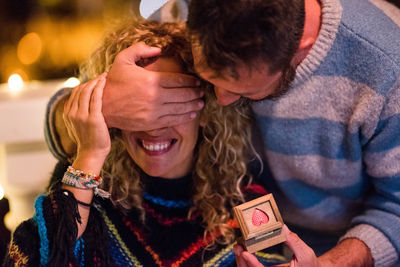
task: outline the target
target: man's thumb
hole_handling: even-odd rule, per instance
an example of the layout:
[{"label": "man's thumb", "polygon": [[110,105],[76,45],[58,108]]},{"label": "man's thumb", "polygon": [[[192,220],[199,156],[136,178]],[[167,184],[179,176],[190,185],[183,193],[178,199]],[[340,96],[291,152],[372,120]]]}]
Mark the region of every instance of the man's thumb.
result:
[{"label": "man's thumb", "polygon": [[134,44],[121,52],[122,53],[124,58],[134,62],[136,62],[143,58],[148,58],[156,56],[160,54],[161,53],[161,49],[157,47],[152,47],[147,45],[143,42],[139,42],[139,43]]}]

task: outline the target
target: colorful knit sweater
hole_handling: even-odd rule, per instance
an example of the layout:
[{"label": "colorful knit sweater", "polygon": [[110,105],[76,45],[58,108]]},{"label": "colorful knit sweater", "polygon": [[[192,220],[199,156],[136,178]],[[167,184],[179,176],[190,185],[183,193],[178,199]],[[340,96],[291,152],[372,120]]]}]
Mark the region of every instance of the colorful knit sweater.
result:
[{"label": "colorful knit sweater", "polygon": [[[109,256],[113,266],[235,266],[235,258],[232,250],[233,244],[225,245],[216,245],[210,249],[206,249],[207,244],[203,237],[204,229],[201,222],[201,215],[195,214],[191,219],[187,219],[188,211],[192,204],[191,199],[191,177],[185,177],[177,179],[167,179],[144,176],[143,180],[145,189],[143,205],[145,211],[146,223],[142,224],[139,219],[139,213],[136,209],[125,213],[114,207],[108,199],[96,199],[95,206],[90,213],[97,212],[105,226],[105,238],[103,238],[107,244]],[[50,235],[54,232],[52,225],[51,211],[53,207],[49,196],[41,196],[35,201],[36,214],[33,218],[21,224],[14,233],[4,266],[12,266],[20,264],[24,266],[47,266],[52,247]],[[86,240],[88,228],[76,243],[74,253],[79,266],[106,266],[99,261],[91,250],[93,246]],[[279,248],[275,247],[267,253],[261,251],[256,255],[264,265],[269,265],[283,262],[284,258],[274,252]],[[250,199],[260,196],[260,193],[266,193],[263,187],[255,184],[244,188],[245,195]]]}]

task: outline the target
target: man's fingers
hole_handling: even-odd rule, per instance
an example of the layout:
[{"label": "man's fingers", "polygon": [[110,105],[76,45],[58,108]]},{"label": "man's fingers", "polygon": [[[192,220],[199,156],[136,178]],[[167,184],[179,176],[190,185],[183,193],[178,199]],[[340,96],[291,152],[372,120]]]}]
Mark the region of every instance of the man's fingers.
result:
[{"label": "man's fingers", "polygon": [[160,118],[159,119],[157,123],[157,128],[160,128],[174,126],[185,123],[194,119],[199,115],[195,112],[189,112],[189,113],[177,115],[166,115]]},{"label": "man's fingers", "polygon": [[162,89],[160,92],[160,102],[165,103],[182,103],[191,101],[196,100],[200,100],[204,95],[204,91],[198,88],[177,88],[173,89]]},{"label": "man's fingers", "polygon": [[147,58],[156,56],[160,54],[161,53],[161,49],[156,47],[152,47],[147,45],[143,42],[139,42],[125,49],[119,53],[116,59],[119,60],[128,60],[133,63],[137,62],[138,61],[142,58]]},{"label": "man's fingers", "polygon": [[160,114],[163,114],[163,116],[174,115],[179,115],[186,114],[192,112],[197,112],[201,110],[204,106],[204,101],[201,99],[198,99],[184,103],[169,103],[162,105],[161,109],[159,111]]},{"label": "man's fingers", "polygon": [[158,75],[159,85],[164,88],[197,88],[200,84],[200,83],[199,79],[191,75],[183,74],[181,73],[159,72],[157,73]]}]

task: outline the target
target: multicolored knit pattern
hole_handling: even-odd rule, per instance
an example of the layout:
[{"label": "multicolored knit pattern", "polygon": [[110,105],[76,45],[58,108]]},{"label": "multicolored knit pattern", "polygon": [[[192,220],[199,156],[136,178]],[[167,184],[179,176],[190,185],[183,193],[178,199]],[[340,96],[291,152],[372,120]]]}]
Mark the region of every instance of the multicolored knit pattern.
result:
[{"label": "multicolored knit pattern", "polygon": [[[218,244],[208,247],[211,238],[203,239],[204,229],[201,222],[201,216],[197,213],[188,219],[188,212],[192,204],[191,199],[191,177],[187,177],[171,180],[153,177],[143,177],[145,192],[143,207],[145,212],[145,223],[141,223],[139,211],[135,210],[124,212],[118,209],[108,199],[97,199],[95,207],[104,222],[108,237],[108,251],[115,266],[236,266],[235,259],[232,249],[234,244],[222,245]],[[48,197],[38,197],[35,207],[37,211],[34,218],[20,226],[15,233],[19,236],[35,234],[37,246],[33,247],[37,250],[28,252],[23,240],[14,241],[10,246],[8,258],[9,265],[13,263],[22,262],[28,266],[34,266],[31,262],[31,256],[35,258],[35,264],[45,266],[49,253],[48,249],[49,245],[46,229],[46,218],[43,216]],[[86,233],[77,241],[74,252],[77,263],[81,266],[91,266],[95,260],[87,255],[93,255],[90,251],[90,244],[86,244],[85,237]],[[265,266],[282,263],[285,259],[279,254],[260,252],[256,255]],[[253,198],[266,193],[262,186],[252,185],[244,190],[244,194]],[[36,231],[28,232],[26,228],[34,228]],[[231,225],[236,225],[232,220]],[[28,222],[29,227],[25,227]]]}]

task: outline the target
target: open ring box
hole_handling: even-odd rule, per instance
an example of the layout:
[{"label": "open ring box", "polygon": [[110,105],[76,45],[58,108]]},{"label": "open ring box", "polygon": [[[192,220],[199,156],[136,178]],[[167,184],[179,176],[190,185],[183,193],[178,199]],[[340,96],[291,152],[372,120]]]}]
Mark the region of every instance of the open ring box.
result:
[{"label": "open ring box", "polygon": [[243,236],[239,238],[236,242],[249,252],[252,253],[277,244],[286,241],[285,233],[282,231],[283,221],[275,201],[272,194],[269,194],[234,207],[234,215],[239,224]]}]

